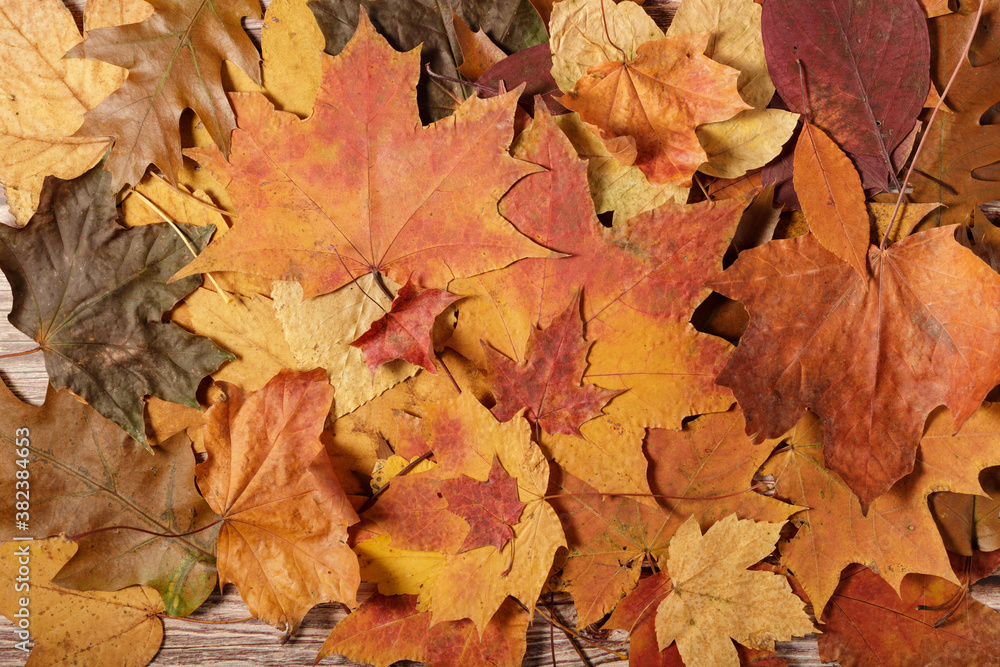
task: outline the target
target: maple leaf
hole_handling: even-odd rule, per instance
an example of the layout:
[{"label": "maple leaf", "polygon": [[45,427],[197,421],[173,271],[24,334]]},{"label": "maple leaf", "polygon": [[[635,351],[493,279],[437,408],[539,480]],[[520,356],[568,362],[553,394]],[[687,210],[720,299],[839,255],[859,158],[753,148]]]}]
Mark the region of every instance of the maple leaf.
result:
[{"label": "maple leaf", "polygon": [[693,35],[672,36],[639,45],[636,58],[623,62],[608,62],[591,67],[586,76],[577,81],[575,89],[559,100],[568,108],[578,112],[583,120],[594,123],[609,137],[630,136],[635,138],[638,153],[635,163],[653,183],[669,182],[689,186],[694,172],[708,158],[695,133],[696,125],[729,119],[740,111],[750,108],[741,98],[735,87],[738,71],[715,62],[703,55],[710,38],[709,32]]},{"label": "maple leaf", "polygon": [[587,354],[593,344],[585,341],[582,335],[582,323],[580,319],[580,298],[578,293],[564,312],[553,320],[546,329],[531,331],[525,354],[526,362],[519,366],[491,348],[485,348],[488,370],[488,379],[498,402],[492,412],[502,421],[509,421],[521,408],[528,408],[524,415],[532,425],[536,424],[548,432],[581,436],[579,425],[599,415],[602,407],[619,392],[592,386],[579,386],[586,364]]},{"label": "maple leaf", "polygon": [[803,212],[809,224],[809,229],[823,246],[849,265],[863,278],[868,274],[867,258],[870,241],[870,225],[868,212],[864,205],[865,195],[857,172],[847,156],[823,131],[806,120],[796,143],[793,180]]},{"label": "maple leaf", "polygon": [[223,60],[233,61],[256,82],[260,82],[259,54],[240,23],[243,18],[260,18],[260,5],[244,0],[147,0],[156,11],[143,22],[89,31],[85,41],[68,52],[66,57],[99,60],[128,69],[128,78],[119,89],[86,115],[77,135],[83,137],[111,137],[115,140],[106,166],[113,174],[113,190],[118,191],[125,185],[138,183],[149,164],[155,164],[173,184],[182,165],[181,142],[179,127],[181,113],[186,108],[192,108],[216,144],[229,154],[230,134],[236,127],[236,120],[222,85]]},{"label": "maple leaf", "polygon": [[635,586],[645,558],[663,559],[670,537],[690,517],[695,516],[705,529],[732,512],[746,519],[782,521],[797,511],[797,507],[749,491],[756,471],[769,455],[771,449],[765,445],[751,448],[742,428],[742,418],[737,411],[699,417],[680,431],[650,430],[646,445],[646,456],[651,463],[649,485],[659,502],[655,503],[597,492],[570,474],[563,473],[557,481],[561,492],[551,499],[566,531],[570,552],[560,577],[574,598],[581,627],[599,619]]},{"label": "maple leaf", "polygon": [[367,331],[350,344],[362,350],[367,364],[373,376],[379,367],[390,361],[401,359],[436,374],[434,363],[434,347],[431,334],[435,318],[448,306],[462,297],[441,290],[417,288],[410,280],[398,290],[389,310],[381,317],[373,322]]},{"label": "maple leaf", "polygon": [[[915,664],[932,658],[936,665],[964,665],[993,663],[1000,659],[1000,619],[995,612],[966,594],[959,597],[959,589],[953,584],[934,577],[921,576],[905,578],[898,595],[874,573],[859,565],[846,569],[840,585],[825,612],[823,632],[818,639],[821,661],[838,661],[842,664],[874,664],[878,663]],[[943,613],[939,607],[952,604],[957,598],[957,608],[946,623],[938,625]]]},{"label": "maple leaf", "polygon": [[[898,165],[906,161],[893,154],[911,133],[928,94],[930,54],[927,21],[917,2],[895,2],[891,0],[821,0],[804,4],[789,0],[778,0],[764,6],[762,19],[765,53],[771,78],[781,97],[792,111],[805,113],[854,159],[866,188],[886,189],[890,178],[894,183]],[[803,75],[807,100],[803,100]]]},{"label": "maple leaf", "polygon": [[641,579],[634,590],[619,602],[603,627],[610,629],[622,629],[629,632],[629,667],[677,667],[683,663],[676,651],[676,645],[672,645],[665,652],[661,652],[656,638],[655,621],[656,610],[659,604],[673,590],[673,584],[669,576],[662,572],[655,572],[651,576]]},{"label": "maple leaf", "polygon": [[[943,110],[927,128],[924,148],[916,158],[913,185],[913,198],[918,201],[941,202],[945,207],[935,212],[931,219],[937,225],[965,222],[971,219],[976,207],[1000,196],[999,176],[991,165],[1000,160],[998,147],[999,128],[982,123],[983,114],[1000,98],[1000,66],[995,45],[974,64],[965,57],[965,48],[975,16],[955,13],[929,21],[935,47],[932,68],[933,78],[938,85],[946,84],[961,57],[961,66],[945,100],[949,112]],[[987,43],[995,42],[1000,8],[996,1],[986,2],[979,30]]]},{"label": "maple leaf", "polygon": [[[418,371],[418,367],[401,360],[386,363],[372,373],[361,350],[351,344],[389,309],[391,301],[378,286],[378,278],[369,273],[356,281],[331,293],[304,300],[302,286],[294,282],[276,282],[272,284],[275,312],[286,340],[300,368],[324,367],[331,382],[337,389],[332,416],[337,417],[345,415]],[[388,289],[395,291],[399,286],[388,280],[381,279]]]},{"label": "maple leaf", "polygon": [[366,13],[374,25],[397,51],[420,49],[420,81],[417,88],[420,105],[431,120],[443,118],[453,112],[456,102],[467,95],[462,86],[430,77],[424,72],[427,65],[436,74],[457,79],[459,73],[456,67],[464,62],[453,19],[457,18],[474,30],[480,30],[507,53],[516,53],[546,41],[545,25],[526,0],[447,0],[430,4],[414,0],[311,0],[310,5],[326,38],[326,53],[337,54],[346,46],[359,22],[359,13]]},{"label": "maple leaf", "polygon": [[642,43],[662,39],[664,34],[649,15],[635,2],[616,3],[609,0],[562,0],[553,5],[549,25],[551,50],[553,59],[552,75],[562,91],[570,92],[591,67],[612,61],[632,60],[636,58],[638,48]]},{"label": "maple leaf", "polygon": [[473,624],[467,620],[431,624],[431,614],[419,611],[415,596],[386,597],[375,594],[335,627],[320,650],[317,661],[333,654],[341,654],[352,660],[374,664],[378,667],[387,667],[401,659],[420,661],[439,667],[520,667],[526,648],[526,635],[530,619],[529,615],[511,599],[503,604],[480,635]]},{"label": "maple leaf", "polygon": [[[495,203],[513,182],[533,169],[507,155],[515,93],[484,100],[470,99],[457,110],[453,119],[424,128],[420,125],[412,93],[419,54],[394,52],[364,18],[350,44],[338,57],[323,57],[323,78],[314,113],[306,122],[291,114],[276,111],[263,95],[251,93],[233,95],[239,128],[233,133],[229,190],[241,222],[213,243],[176,277],[204,271],[227,270],[302,283],[306,298],[329,292],[376,270],[399,283],[409,279],[432,288],[443,287],[452,277],[474,275],[528,256],[550,256],[550,251],[527,240],[496,212]],[[318,145],[338,166],[334,182],[326,169],[311,167]],[[354,82],[364,79],[370,84],[360,89]],[[377,70],[370,69],[371,61],[381,64]]]},{"label": "maple leaf", "polygon": [[[158,651],[163,637],[162,623],[158,616],[165,610],[159,594],[151,588],[143,586],[132,587],[116,592],[79,591],[66,589],[52,583],[52,579],[77,550],[77,545],[60,538],[27,542],[13,541],[0,544],[0,576],[9,583],[16,580],[26,554],[30,559],[30,635],[35,641],[27,664],[46,665],[76,661],[86,664],[130,664],[141,666],[151,661]],[[14,585],[7,585],[0,592],[0,614],[16,623],[22,618],[26,591],[18,592]],[[22,640],[28,640],[26,631]]]},{"label": "maple leaf", "polygon": [[671,539],[667,570],[674,584],[673,591],[658,605],[655,624],[659,646],[663,650],[674,640],[686,665],[739,665],[739,657],[729,637],[751,648],[773,649],[775,640],[783,641],[813,632],[813,625],[804,611],[802,602],[792,592],[786,578],[769,573],[745,569],[771,554],[782,524],[737,520],[733,514],[711,526],[703,536],[696,520],[690,518]]},{"label": "maple leaf", "polygon": [[443,493],[448,502],[448,510],[464,519],[471,527],[458,552],[462,552],[488,545],[500,551],[514,536],[513,526],[518,523],[526,504],[519,500],[516,480],[508,475],[495,457],[488,478],[484,483],[469,477],[445,480],[441,487]]},{"label": "maple leaf", "polygon": [[594,341],[583,382],[614,390],[630,389],[610,403],[634,427],[678,427],[687,415],[723,410],[731,404],[731,396],[714,384],[712,374],[727,353],[728,343],[695,331],[688,321],[697,304],[709,294],[703,283],[718,269],[745,202],[738,201],[704,202],[689,206],[668,204],[606,229],[595,217],[585,181],[586,167],[546,113],[539,109],[532,127],[520,136],[514,155],[541,164],[547,170],[519,181],[501,203],[504,212],[522,232],[544,246],[571,256],[555,260],[521,260],[508,268],[449,284],[450,292],[470,296],[461,303],[459,321],[448,345],[480,364],[484,354],[480,341],[519,362],[532,329],[547,326],[580,290],[586,337]]},{"label": "maple leaf", "polygon": [[842,569],[854,561],[877,571],[897,592],[906,573],[921,572],[957,582],[927,502],[930,495],[943,491],[982,495],[978,474],[982,468],[1000,463],[995,446],[1000,409],[990,404],[976,412],[955,435],[955,422],[942,410],[932,416],[921,444],[914,472],[897,482],[890,491],[876,500],[866,514],[843,478],[825,467],[818,421],[813,417],[804,420],[790,434],[785,450],[771,457],[760,472],[773,476],[776,496],[809,509],[791,518],[800,528],[782,555],[782,563],[795,573],[816,610],[822,610],[836,587]]},{"label": "maple leaf", "polygon": [[747,430],[759,439],[780,436],[792,427],[807,407],[824,420],[826,436],[825,465],[838,472],[860,499],[863,510],[913,468],[914,455],[928,414],[941,403],[949,407],[959,428],[1000,380],[1000,351],[980,343],[1000,333],[1000,277],[953,238],[953,229],[943,227],[910,236],[882,251],[871,245],[868,256],[870,272],[866,279],[825,249],[810,235],[771,243],[744,252],[728,270],[709,283],[715,290],[744,303],[750,313],[750,324],[717,382],[732,388],[747,418]]},{"label": "maple leaf", "polygon": [[206,242],[210,229],[185,227],[175,230],[163,225],[124,230],[115,223],[116,210],[110,175],[99,166],[72,181],[48,180],[37,212],[22,231],[0,226],[0,266],[12,286],[15,301],[9,318],[12,324],[38,343],[45,356],[46,368],[53,386],[70,388],[106,417],[122,426],[132,437],[146,446],[143,419],[143,396],[148,394],[196,408],[195,391],[202,378],[230,357],[206,339],[189,334],[173,324],[160,322],[162,314],[199,285],[198,277],[167,284],[167,279],[191,254],[185,241],[177,237],[182,233],[196,249]]},{"label": "maple leaf", "polygon": [[107,64],[94,61],[62,60],[62,56],[82,39],[71,14],[65,5],[57,0],[13,0],[6,2],[0,20],[0,26],[5,36],[0,55],[8,65],[0,75],[0,87],[5,93],[0,115],[0,179],[4,186],[8,205],[19,225],[25,224],[37,206],[43,182],[48,174],[65,179],[75,178],[96,164],[107,149],[108,139],[71,137],[83,122],[83,115],[124,82],[124,71]]},{"label": "maple leaf", "polygon": [[[151,456],[120,429],[66,391],[48,390],[44,406],[35,407],[20,402],[0,383],[0,448],[8,455],[0,465],[0,488],[9,491],[0,508],[14,516],[17,483],[15,450],[25,445],[31,474],[31,527],[36,536],[84,534],[76,543],[80,548],[54,579],[56,584],[77,589],[117,590],[136,584],[149,585],[161,594],[169,614],[185,616],[201,605],[215,587],[214,533],[210,530],[178,538],[154,537],[131,530],[89,533],[95,529],[123,525],[156,533],[179,534],[207,527],[216,517],[197,493],[193,483],[194,459],[188,438],[182,435],[161,443]],[[8,540],[19,534],[12,527],[0,529],[0,539]],[[72,498],[73,511],[66,511],[65,499]],[[30,439],[15,437],[29,429]]]},{"label": "maple leaf", "polygon": [[253,615],[294,635],[308,609],[321,602],[340,601],[353,605],[360,580],[356,558],[347,545],[347,527],[358,519],[337,481],[319,435],[333,399],[333,391],[322,368],[301,375],[282,370],[260,391],[248,393],[230,384],[227,399],[212,406],[205,414],[205,446],[209,458],[195,468],[198,484],[207,502],[224,519],[218,537],[217,557],[220,584],[235,583]]}]

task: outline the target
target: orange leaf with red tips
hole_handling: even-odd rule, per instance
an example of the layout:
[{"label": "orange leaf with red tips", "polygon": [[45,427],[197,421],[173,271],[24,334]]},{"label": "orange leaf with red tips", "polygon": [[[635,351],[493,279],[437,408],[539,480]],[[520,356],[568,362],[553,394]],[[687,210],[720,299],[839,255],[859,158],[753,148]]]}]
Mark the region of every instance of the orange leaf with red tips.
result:
[{"label": "orange leaf with red tips", "polygon": [[959,428],[1000,380],[1000,348],[991,342],[1000,337],[1000,276],[954,239],[954,228],[939,228],[907,237],[883,251],[872,245],[869,249],[870,274],[865,278],[819,244],[813,235],[774,242],[744,252],[728,270],[709,283],[712,288],[744,303],[750,314],[750,324],[717,382],[732,388],[747,418],[747,433],[757,433],[757,439],[780,436],[792,428],[808,407],[824,421],[826,465],[838,473],[860,499],[863,510],[913,468],[915,454],[928,414],[940,404],[948,405]]},{"label": "orange leaf with red tips", "polygon": [[740,71],[717,63],[703,55],[712,36],[711,32],[666,37],[639,45],[635,59],[624,62],[608,62],[591,67],[586,75],[578,80],[575,89],[558,100],[569,109],[579,112],[584,121],[597,125],[608,137],[630,136],[635,138],[638,154],[635,163],[652,183],[675,183],[689,187],[694,173],[708,158],[695,132],[697,125],[725,120],[750,107],[742,99],[736,87]]},{"label": "orange leaf with red tips", "polygon": [[465,476],[444,481],[440,488],[448,502],[448,510],[464,519],[470,526],[469,533],[458,551],[462,552],[489,545],[501,551],[514,536],[513,526],[517,524],[526,505],[519,500],[516,480],[508,475],[498,459],[494,457],[488,479],[484,482]]},{"label": "orange leaf with red tips", "polygon": [[418,611],[417,597],[408,595],[388,597],[376,594],[363,603],[357,610],[339,623],[324,643],[317,657],[317,662],[332,654],[341,654],[352,660],[374,664],[378,667],[386,667],[400,660],[422,661],[437,667],[520,667],[526,648],[526,633],[530,619],[529,614],[511,600],[506,601],[488,623],[481,635],[470,620],[453,621],[431,624],[431,613]]},{"label": "orange leaf with red tips", "polygon": [[362,350],[366,363],[373,375],[382,364],[399,359],[421,367],[431,373],[435,373],[433,342],[431,336],[435,318],[450,304],[461,298],[442,290],[418,288],[409,280],[397,293],[390,309],[384,316],[373,322],[369,329],[350,344]]},{"label": "orange leaf with red tips", "polygon": [[[905,578],[899,595],[876,574],[866,568],[855,565],[845,570],[840,585],[823,614],[824,628],[818,640],[821,659],[825,662],[836,661],[843,665],[906,664],[933,664],[937,666],[993,664],[1000,662],[1000,615],[966,594],[961,596],[957,586],[936,577],[916,576]],[[954,613],[939,628],[934,625],[954,607]],[[942,608],[923,610],[919,607],[938,607]]]},{"label": "orange leaf with red tips", "polygon": [[217,556],[220,585],[235,583],[253,615],[294,635],[306,612],[318,603],[337,601],[353,604],[360,581],[357,559],[347,544],[347,527],[359,520],[334,474],[328,455],[319,437],[334,396],[323,368],[306,373],[279,372],[261,391],[246,392],[234,385],[226,385],[228,396],[205,412],[204,444],[209,457],[196,468],[197,483],[207,502],[224,520],[218,536]]},{"label": "orange leaf with red tips", "polygon": [[[471,97],[449,118],[423,128],[420,122],[414,93],[419,71],[419,52],[397,53],[377,34],[363,13],[356,34],[338,57],[322,56],[323,72],[313,115],[304,121],[293,114],[277,111],[261,93],[233,94],[238,129],[233,132],[227,190],[240,217],[233,230],[215,241],[177,277],[211,271],[231,271],[302,283],[306,298],[330,292],[364,274],[379,271],[400,284],[409,278],[429,287],[442,287],[455,276],[472,276],[524,258],[552,256],[518,232],[497,212],[496,203],[511,185],[535,168],[508,156],[517,92],[482,100]],[[200,162],[210,170],[224,169],[219,160],[199,155]]]},{"label": "orange leaf with red tips", "polygon": [[558,433],[581,436],[579,426],[599,415],[603,406],[619,392],[598,387],[580,385],[586,366],[586,358],[592,344],[584,340],[580,316],[578,292],[567,309],[544,330],[532,330],[525,353],[526,362],[519,365],[492,349],[485,348],[489,382],[498,402],[492,411],[500,421],[509,421],[521,408],[527,408],[525,416],[530,423],[538,425],[549,433]]}]

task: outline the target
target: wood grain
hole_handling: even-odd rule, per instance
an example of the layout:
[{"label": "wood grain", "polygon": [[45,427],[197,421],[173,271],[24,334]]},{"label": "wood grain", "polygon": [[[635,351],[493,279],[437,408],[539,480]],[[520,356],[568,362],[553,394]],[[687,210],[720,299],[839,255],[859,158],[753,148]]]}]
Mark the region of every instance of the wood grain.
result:
[{"label": "wood grain", "polygon": [[[180,619],[164,619],[164,644],[151,664],[169,666],[213,664],[226,666],[259,665],[311,665],[328,633],[345,614],[340,605],[319,605],[307,615],[297,636],[282,645],[280,633],[270,626],[247,618],[250,614],[233,586],[227,586],[224,592],[217,591],[190,618],[196,621],[238,621],[224,624],[209,624]],[[577,640],[575,648],[569,637],[536,615],[528,636],[528,650],[523,663],[525,667],[592,665],[627,665],[610,653]],[[23,400],[38,406],[43,400],[48,381],[41,354],[0,359],[0,378]],[[0,332],[0,355],[32,349],[35,343],[10,325],[5,316],[11,310],[12,296],[7,281],[0,275]],[[791,665],[815,667],[821,665],[814,635],[778,645],[779,652]],[[14,648],[13,624],[0,616],[0,666],[25,664],[26,655]],[[973,597],[996,609],[1000,609],[1000,577],[993,576],[972,586]],[[624,631],[591,635],[598,645],[620,653],[628,653],[628,644]],[[557,595],[548,611],[568,626],[574,625],[575,614],[569,596]],[[81,27],[85,0],[64,0]],[[245,27],[259,46],[262,21],[245,21]],[[356,665],[340,656],[325,659],[322,665]],[[658,0],[671,15],[676,3]],[[371,594],[371,586],[362,589],[361,600]],[[261,0],[265,8],[271,0]]]}]

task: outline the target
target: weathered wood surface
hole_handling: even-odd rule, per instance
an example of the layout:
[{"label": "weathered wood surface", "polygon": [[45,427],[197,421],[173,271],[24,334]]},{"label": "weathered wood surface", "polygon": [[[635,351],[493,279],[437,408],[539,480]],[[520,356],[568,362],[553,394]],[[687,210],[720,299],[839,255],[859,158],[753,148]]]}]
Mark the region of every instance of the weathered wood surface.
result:
[{"label": "weathered wood surface", "polygon": [[[306,617],[297,635],[282,645],[280,632],[256,620],[244,620],[250,615],[234,587],[227,586],[224,594],[217,591],[190,618],[201,621],[239,621],[225,624],[199,623],[174,619],[164,619],[164,642],[152,665],[172,666],[209,664],[222,666],[265,665],[311,665],[327,635],[345,613],[339,605],[327,604],[316,607]],[[612,654],[577,640],[575,649],[568,636],[537,616],[529,631],[524,667],[628,664]],[[19,398],[36,405],[41,404],[48,383],[41,354],[0,359],[0,376]],[[11,326],[6,319],[12,304],[9,284],[0,276],[0,355],[32,349],[36,344]],[[778,644],[779,654],[793,665],[810,667],[822,665],[814,636]],[[13,624],[0,616],[0,666],[24,664],[27,655],[14,648]],[[1000,611],[1000,577],[994,575],[972,586],[972,595],[984,603]],[[544,609],[572,627],[575,616],[569,596],[555,596],[553,608]],[[615,631],[604,637],[594,637],[598,644],[613,651],[628,654],[628,644],[623,632]],[[64,0],[82,27],[82,11],[86,0]],[[262,21],[246,21],[245,26],[258,45]],[[355,665],[339,655],[323,660],[323,665]],[[372,591],[368,587],[362,591],[362,600]],[[265,8],[271,0],[261,0]],[[663,6],[675,4],[659,0]]]}]

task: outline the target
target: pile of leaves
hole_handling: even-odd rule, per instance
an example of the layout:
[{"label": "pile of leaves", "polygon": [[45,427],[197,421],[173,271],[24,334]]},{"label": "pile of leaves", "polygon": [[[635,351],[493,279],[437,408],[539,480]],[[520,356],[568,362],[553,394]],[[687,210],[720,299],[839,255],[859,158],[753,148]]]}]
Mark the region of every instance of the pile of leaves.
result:
[{"label": "pile of leaves", "polygon": [[[850,664],[979,664],[1000,662],[1000,617],[965,593],[1000,560],[1000,405],[986,401],[1000,380],[1000,233],[979,208],[1000,196],[1000,132],[992,106],[1000,100],[1000,1],[876,0],[685,0],[679,4],[602,0],[274,0],[267,6],[260,53],[241,24],[262,14],[257,0],[87,0],[82,34],[61,0],[1,0],[0,177],[16,226],[0,228],[0,266],[14,293],[11,323],[36,341],[51,383],[43,406],[25,405],[0,385],[0,571],[13,582],[24,537],[31,536],[31,594],[0,587],[0,612],[12,620],[30,594],[33,664],[145,664],[159,651],[163,616],[187,617],[220,585],[234,583],[252,615],[290,637],[314,605],[337,601],[350,609],[319,652],[383,666],[404,658],[439,665],[520,666],[539,597],[565,591],[576,606],[575,635],[616,628],[629,632],[631,665],[779,664],[774,642],[818,632],[820,658]],[[378,588],[359,604],[361,581]]]}]

